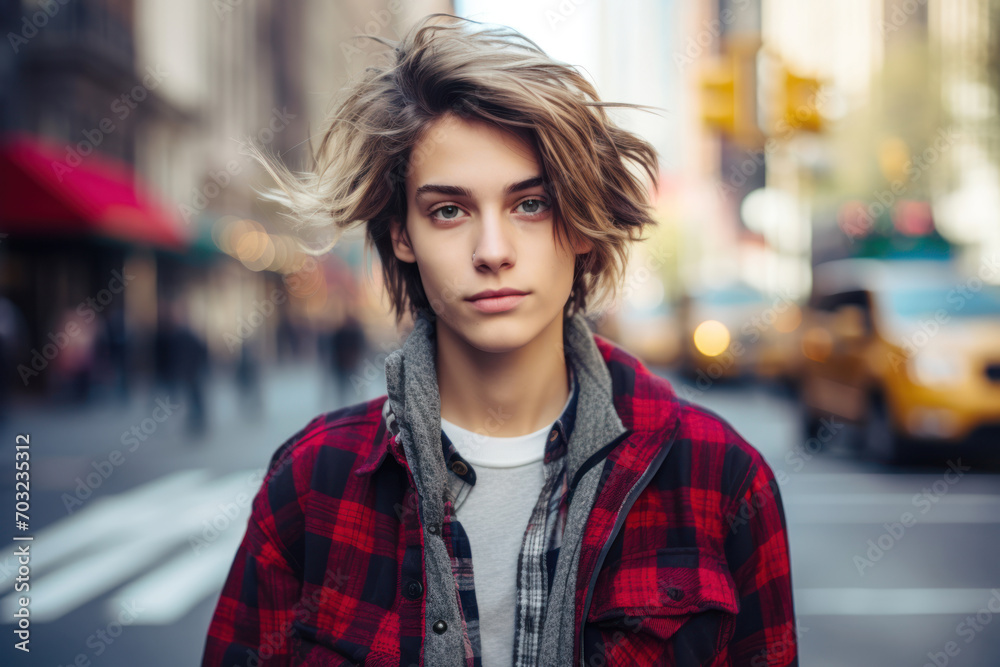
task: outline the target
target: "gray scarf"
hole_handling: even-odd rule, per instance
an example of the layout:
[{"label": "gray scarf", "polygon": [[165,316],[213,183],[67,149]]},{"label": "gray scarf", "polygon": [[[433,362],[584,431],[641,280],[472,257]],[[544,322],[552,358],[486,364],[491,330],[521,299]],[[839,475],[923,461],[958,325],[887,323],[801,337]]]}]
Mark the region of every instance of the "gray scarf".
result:
[{"label": "gray scarf", "polygon": [[[444,461],[441,444],[440,401],[435,364],[436,348],[434,314],[422,310],[403,346],[388,356],[385,365],[389,406],[396,419],[401,447],[411,468],[420,503],[425,543],[426,593],[425,664],[444,667],[465,665],[459,608],[449,556],[439,530],[433,535],[426,528],[443,524],[449,472]],[[570,481],[589,456],[626,431],[614,407],[611,376],[582,314],[564,320],[565,354],[580,383],[577,418],[568,443],[567,474]],[[580,479],[570,505],[548,605],[549,610],[544,621],[539,660],[540,665],[571,665],[574,651],[575,585],[584,525],[590,515],[603,465],[594,465]],[[440,618],[449,628],[440,635],[431,628]]]}]

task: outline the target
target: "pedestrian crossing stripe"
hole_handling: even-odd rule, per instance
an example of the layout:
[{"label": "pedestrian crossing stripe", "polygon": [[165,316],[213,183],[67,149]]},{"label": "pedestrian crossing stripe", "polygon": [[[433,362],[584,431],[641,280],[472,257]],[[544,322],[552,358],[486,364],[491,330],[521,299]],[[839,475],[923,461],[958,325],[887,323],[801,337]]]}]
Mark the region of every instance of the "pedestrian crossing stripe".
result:
[{"label": "pedestrian crossing stripe", "polygon": [[[120,587],[104,606],[107,613],[117,613],[123,604],[132,603],[142,611],[135,620],[136,625],[174,624],[199,603],[220,590],[246,528],[252,499],[260,487],[263,470],[244,470],[213,480],[207,470],[185,470],[171,474],[130,491],[94,499],[79,511],[43,529],[35,537],[32,554],[33,581],[28,594],[32,620],[41,623],[52,622],[89,602]],[[0,597],[0,614],[9,624],[21,593]]]}]

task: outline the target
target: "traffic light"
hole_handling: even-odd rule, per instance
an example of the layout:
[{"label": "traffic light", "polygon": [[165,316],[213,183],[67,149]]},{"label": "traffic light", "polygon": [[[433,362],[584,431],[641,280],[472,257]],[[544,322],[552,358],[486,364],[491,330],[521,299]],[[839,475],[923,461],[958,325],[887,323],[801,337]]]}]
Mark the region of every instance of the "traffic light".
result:
[{"label": "traffic light", "polygon": [[731,57],[724,56],[716,60],[708,63],[702,71],[700,83],[701,93],[701,108],[702,120],[709,126],[719,131],[732,135],[736,133],[735,74]]},{"label": "traffic light", "polygon": [[763,145],[763,136],[757,124],[757,90],[756,55],[760,47],[759,38],[731,38],[723,42],[721,55],[705,64],[700,74],[699,82],[702,120],[707,126],[726,135],[738,144],[748,149],[757,148]]},{"label": "traffic light", "polygon": [[825,99],[824,82],[817,78],[801,75],[791,70],[785,60],[775,51],[765,48],[760,51],[759,66],[759,92],[761,128],[769,137],[786,138],[800,132],[823,132],[826,128],[826,118],[820,111]]},{"label": "traffic light", "polygon": [[821,132],[824,128],[824,119],[819,110],[820,94],[822,83],[816,78],[799,76],[785,69],[784,86],[784,120],[791,129],[813,132]]}]

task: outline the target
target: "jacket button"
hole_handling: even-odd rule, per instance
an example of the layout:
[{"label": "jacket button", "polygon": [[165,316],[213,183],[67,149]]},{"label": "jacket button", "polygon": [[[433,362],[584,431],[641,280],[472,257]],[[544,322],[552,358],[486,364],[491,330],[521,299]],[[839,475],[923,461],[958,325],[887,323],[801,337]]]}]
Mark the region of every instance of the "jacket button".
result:
[{"label": "jacket button", "polygon": [[460,476],[465,474],[468,472],[468,468],[466,464],[461,461],[455,461],[451,467],[454,472]]},{"label": "jacket button", "polygon": [[415,599],[419,598],[423,591],[422,583],[411,579],[406,585],[404,591],[405,596],[410,599]]},{"label": "jacket button", "polygon": [[435,633],[439,634],[443,634],[447,629],[447,623],[443,620],[437,620],[432,627]]},{"label": "jacket button", "polygon": [[674,587],[670,587],[667,591],[668,597],[672,600],[677,601],[683,598],[684,594],[682,590],[678,588]]},{"label": "jacket button", "polygon": [[437,524],[430,524],[427,528],[428,532],[432,534],[436,535],[440,533],[440,526]]}]

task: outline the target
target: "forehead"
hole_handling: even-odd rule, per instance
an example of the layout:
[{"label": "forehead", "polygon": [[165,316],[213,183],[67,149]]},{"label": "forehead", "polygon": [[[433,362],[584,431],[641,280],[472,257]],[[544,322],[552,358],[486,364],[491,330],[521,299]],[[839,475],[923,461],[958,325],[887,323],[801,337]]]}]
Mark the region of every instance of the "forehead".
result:
[{"label": "forehead", "polygon": [[501,188],[509,183],[542,174],[542,168],[531,138],[527,132],[514,132],[482,121],[465,119],[449,114],[434,120],[426,127],[411,154],[407,180],[407,191],[411,196],[418,187],[425,184],[460,185],[481,193]]}]

